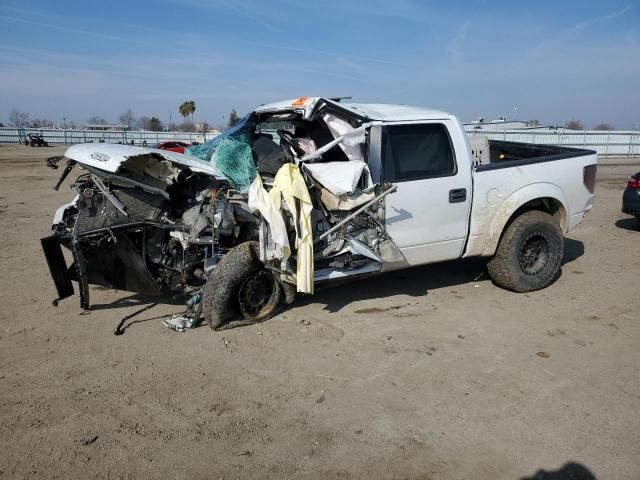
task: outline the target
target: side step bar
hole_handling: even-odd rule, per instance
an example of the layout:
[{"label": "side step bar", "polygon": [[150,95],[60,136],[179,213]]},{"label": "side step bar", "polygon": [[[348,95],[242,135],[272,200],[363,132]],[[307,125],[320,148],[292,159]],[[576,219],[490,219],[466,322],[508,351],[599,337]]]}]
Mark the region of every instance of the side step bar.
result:
[{"label": "side step bar", "polygon": [[355,276],[373,274],[381,272],[382,268],[382,263],[378,262],[371,262],[360,267],[351,269],[328,268],[317,270],[314,274],[314,282],[319,283],[326,281],[346,278]]}]

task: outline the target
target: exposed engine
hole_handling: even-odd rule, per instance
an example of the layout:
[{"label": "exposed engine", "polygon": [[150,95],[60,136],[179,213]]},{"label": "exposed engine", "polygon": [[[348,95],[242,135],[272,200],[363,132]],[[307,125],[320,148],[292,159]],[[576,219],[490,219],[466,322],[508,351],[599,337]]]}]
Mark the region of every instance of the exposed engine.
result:
[{"label": "exposed engine", "polygon": [[[115,175],[85,167],[90,171],[79,176],[72,185],[78,195],[74,208],[66,208],[62,220],[55,227],[61,243],[70,249],[75,257],[71,268],[72,278],[81,284],[85,283],[147,294],[183,293],[188,296],[203,285],[206,274],[229,248],[246,240],[257,239],[257,218],[249,212],[243,196],[207,175],[176,167],[165,160],[147,155],[133,158]],[[87,290],[81,288],[82,304],[86,308],[89,303]]]}]

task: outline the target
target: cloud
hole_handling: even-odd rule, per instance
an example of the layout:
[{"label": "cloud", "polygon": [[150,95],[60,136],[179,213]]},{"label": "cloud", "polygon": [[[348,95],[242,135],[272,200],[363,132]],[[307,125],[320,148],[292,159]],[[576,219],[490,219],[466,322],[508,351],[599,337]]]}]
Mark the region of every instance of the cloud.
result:
[{"label": "cloud", "polygon": [[45,28],[55,29],[61,31],[74,34],[88,35],[108,40],[129,41],[120,36],[111,35],[69,27],[26,19],[7,15],[0,15],[0,18],[13,21]]},{"label": "cloud", "polygon": [[467,39],[469,29],[471,25],[471,21],[465,21],[458,29],[452,39],[448,43],[446,49],[450,57],[453,64],[457,67],[461,67],[464,59],[464,45]]},{"label": "cloud", "polygon": [[[281,32],[284,30],[274,25],[274,21],[283,18],[282,11],[271,6],[269,2],[258,2],[254,1],[244,2],[239,2],[232,0],[216,0],[212,1],[194,0],[165,0],[169,3],[185,8],[189,8],[203,10],[218,10],[223,9],[250,20],[255,24],[263,27],[273,32]],[[225,18],[222,14],[220,17]]]},{"label": "cloud", "polygon": [[631,3],[620,9],[610,12],[606,14],[591,18],[578,23],[568,28],[561,30],[543,41],[537,44],[529,50],[529,54],[534,55],[540,55],[548,47],[555,47],[561,41],[566,40],[576,33],[585,30],[594,25],[601,22],[605,22],[619,17],[623,15],[634,8],[635,4]]},{"label": "cloud", "polygon": [[601,16],[595,17],[591,19],[581,22],[566,30],[564,33],[571,34],[588,27],[599,22],[607,21],[621,16],[623,15],[634,7],[634,4],[629,4],[624,7],[620,9]]},{"label": "cloud", "polygon": [[314,49],[297,47],[293,46],[273,44],[263,43],[255,43],[254,45],[259,46],[262,48],[267,48],[285,50],[294,51],[316,55],[327,56],[337,59],[341,58],[366,62],[406,67],[410,65],[379,58],[357,55],[350,54],[338,51],[331,51]]}]

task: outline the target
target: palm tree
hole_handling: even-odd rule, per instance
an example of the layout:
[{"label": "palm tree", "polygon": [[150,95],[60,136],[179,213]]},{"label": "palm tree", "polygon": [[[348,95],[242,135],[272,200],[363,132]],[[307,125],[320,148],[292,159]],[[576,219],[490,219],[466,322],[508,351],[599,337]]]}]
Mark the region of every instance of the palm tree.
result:
[{"label": "palm tree", "polygon": [[196,109],[196,105],[194,101],[192,100],[191,100],[187,102],[189,106],[189,110],[191,114],[192,124],[194,123],[194,113]]},{"label": "palm tree", "polygon": [[185,119],[185,121],[190,112],[190,106],[188,101],[184,101],[179,107],[179,112]]},{"label": "palm tree", "polygon": [[196,105],[194,101],[192,100],[191,100],[183,102],[180,106],[179,109],[180,114],[186,119],[187,118],[190,113],[191,115],[191,120],[193,125],[193,115],[196,109]]}]

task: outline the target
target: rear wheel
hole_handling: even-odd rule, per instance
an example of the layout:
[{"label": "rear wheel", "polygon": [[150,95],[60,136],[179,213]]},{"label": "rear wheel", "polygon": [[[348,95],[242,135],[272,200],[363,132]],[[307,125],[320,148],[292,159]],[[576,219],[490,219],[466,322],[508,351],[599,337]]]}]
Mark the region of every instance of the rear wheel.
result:
[{"label": "rear wheel", "polygon": [[560,227],[554,218],[545,212],[537,211],[527,211],[516,218],[506,229],[500,241],[495,256],[488,262],[488,271],[495,284],[503,288],[517,292],[529,292],[547,287],[559,277],[564,250],[564,241]]}]

